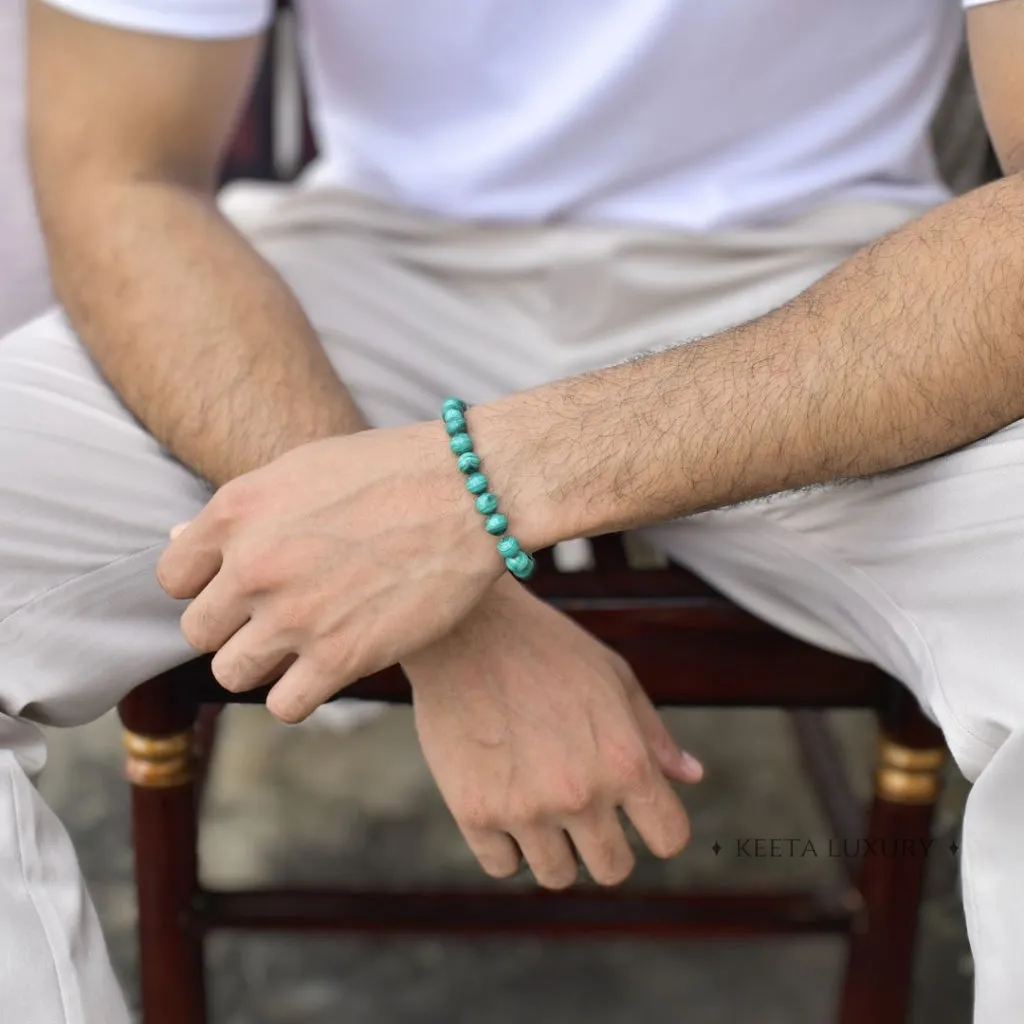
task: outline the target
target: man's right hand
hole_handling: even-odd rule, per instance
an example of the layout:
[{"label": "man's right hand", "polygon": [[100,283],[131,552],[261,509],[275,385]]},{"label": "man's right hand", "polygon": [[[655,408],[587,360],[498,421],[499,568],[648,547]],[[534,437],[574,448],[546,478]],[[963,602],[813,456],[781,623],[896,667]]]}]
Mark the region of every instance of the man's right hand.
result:
[{"label": "man's right hand", "polygon": [[692,783],[702,778],[701,765],[677,747],[625,660],[507,576],[499,580],[485,598],[451,635],[402,663],[413,685],[417,728],[426,759],[446,801],[470,847],[488,874],[504,878],[517,872],[524,857],[540,885],[556,890],[577,880],[577,853],[596,882],[612,886],[626,879],[635,861],[617,812],[624,811],[652,852],[665,859],[682,851],[690,836],[687,816],[668,779]]}]

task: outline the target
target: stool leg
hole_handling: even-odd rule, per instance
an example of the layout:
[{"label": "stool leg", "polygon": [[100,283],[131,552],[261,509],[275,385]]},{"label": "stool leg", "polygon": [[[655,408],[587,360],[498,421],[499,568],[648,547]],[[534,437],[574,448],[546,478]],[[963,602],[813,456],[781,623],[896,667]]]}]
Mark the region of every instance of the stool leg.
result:
[{"label": "stool leg", "polygon": [[202,936],[190,927],[191,906],[198,890],[197,855],[196,704],[189,705],[169,693],[166,679],[157,678],[137,689],[123,701],[119,711],[125,727],[126,773],[132,787],[133,839],[138,902],[142,1024],[207,1024]]},{"label": "stool leg", "polygon": [[940,792],[946,752],[940,732],[915,708],[893,732],[882,731],[876,768],[875,795],[869,819],[858,876],[858,889],[863,902],[863,925],[852,935],[839,1019],[842,1024],[905,1024],[909,1012],[915,943],[920,904],[930,847],[934,806]]}]

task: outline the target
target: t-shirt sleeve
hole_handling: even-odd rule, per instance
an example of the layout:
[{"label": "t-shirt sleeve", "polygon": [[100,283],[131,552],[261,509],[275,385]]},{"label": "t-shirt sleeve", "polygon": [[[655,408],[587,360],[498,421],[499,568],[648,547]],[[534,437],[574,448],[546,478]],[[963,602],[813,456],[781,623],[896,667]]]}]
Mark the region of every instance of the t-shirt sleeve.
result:
[{"label": "t-shirt sleeve", "polygon": [[968,8],[996,2],[1001,2],[1001,0],[963,0],[963,7]]},{"label": "t-shirt sleeve", "polygon": [[219,39],[249,36],[260,32],[268,25],[273,13],[273,0],[44,0],[51,6],[88,20],[130,30],[198,39]]}]

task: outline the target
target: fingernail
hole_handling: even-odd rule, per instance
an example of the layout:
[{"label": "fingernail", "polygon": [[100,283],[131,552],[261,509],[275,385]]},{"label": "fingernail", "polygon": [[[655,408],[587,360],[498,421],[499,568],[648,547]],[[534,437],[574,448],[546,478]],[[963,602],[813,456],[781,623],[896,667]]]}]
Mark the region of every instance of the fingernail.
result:
[{"label": "fingernail", "polygon": [[171,540],[174,540],[183,533],[190,523],[185,522],[176,525],[170,529],[170,536]]},{"label": "fingernail", "polygon": [[683,770],[694,777],[695,781],[700,779],[704,773],[704,768],[700,761],[685,751],[680,753],[680,760]]}]

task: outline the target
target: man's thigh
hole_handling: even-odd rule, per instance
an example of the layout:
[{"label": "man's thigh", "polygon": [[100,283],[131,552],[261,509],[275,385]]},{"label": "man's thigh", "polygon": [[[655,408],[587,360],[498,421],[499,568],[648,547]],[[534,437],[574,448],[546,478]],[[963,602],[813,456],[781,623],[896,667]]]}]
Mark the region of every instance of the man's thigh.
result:
[{"label": "man's thigh", "polygon": [[551,321],[551,232],[544,228],[480,226],[416,214],[350,191],[243,184],[232,186],[221,199],[222,209],[284,279],[301,304],[336,369],[373,426],[391,426],[438,417],[442,398],[455,394],[475,405],[546,382],[565,373]]},{"label": "man's thigh", "polygon": [[177,603],[169,600],[155,582],[154,567],[171,525],[195,514],[208,498],[209,488],[163,450],[118,401],[60,315],[53,312],[0,340],[0,707],[6,714],[62,723],[81,721],[107,710],[131,685],[189,656],[176,625]]},{"label": "man's thigh", "polygon": [[650,532],[656,543],[756,613],[808,641],[839,652],[873,661],[903,681],[943,726],[953,752],[968,777],[974,778],[1009,734],[1024,727],[1024,426],[1020,421],[982,441],[944,457],[885,476],[791,494],[701,516]]},{"label": "man's thigh", "polygon": [[[133,417],[110,388],[62,316],[53,312],[0,340],[0,713],[62,724],[83,721],[109,709],[131,686],[190,657],[177,625],[182,606],[162,593],[155,580],[155,566],[171,526],[194,516],[211,495],[210,487],[172,457]],[[537,366],[499,336],[507,319],[495,314],[507,296],[491,300],[497,289],[470,296],[450,280],[399,260],[374,233],[342,230],[305,231],[279,219],[271,232],[250,224],[257,247],[286,279],[318,331],[327,354],[373,426],[396,425],[435,416],[442,396],[457,392],[473,402],[495,397],[514,383],[516,366],[536,375]]]}]

